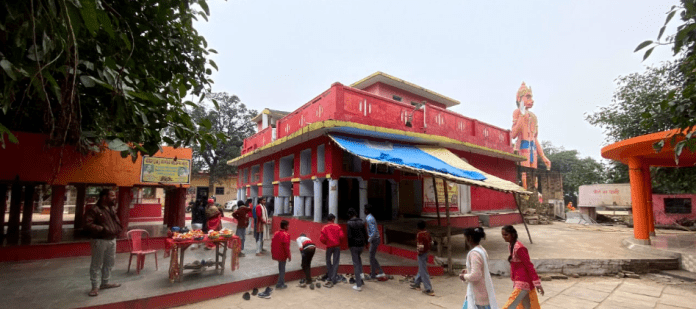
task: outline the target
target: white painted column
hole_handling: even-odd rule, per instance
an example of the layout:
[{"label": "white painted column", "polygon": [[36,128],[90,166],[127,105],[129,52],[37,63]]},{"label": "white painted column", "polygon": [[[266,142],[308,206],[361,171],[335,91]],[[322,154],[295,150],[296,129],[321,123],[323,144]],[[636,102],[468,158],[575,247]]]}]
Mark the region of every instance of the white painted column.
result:
[{"label": "white painted column", "polygon": [[307,197],[303,197],[304,201],[304,216],[311,217],[312,215],[313,208],[312,206],[313,198],[309,196],[305,196]]},{"label": "white painted column", "polygon": [[315,179],[314,182],[314,222],[321,222],[322,216],[322,207],[323,203],[322,190],[322,179]]},{"label": "white painted column", "polygon": [[359,214],[360,218],[365,219],[366,216],[364,212],[365,208],[365,206],[368,202],[367,193],[367,185],[368,181],[361,179],[359,179]]},{"label": "white painted column", "polygon": [[285,215],[290,213],[290,197],[283,197],[283,205]]},{"label": "white painted column", "polygon": [[246,203],[247,198],[246,195],[246,187],[242,187],[241,189],[240,187],[241,195],[241,199]]},{"label": "white painted column", "polygon": [[338,216],[338,183],[339,183],[338,179],[329,179],[329,213],[334,214],[337,218]]},{"label": "white painted column", "polygon": [[295,196],[293,206],[294,204],[294,215],[295,217],[299,217],[304,216],[304,201],[303,197],[299,196]]}]

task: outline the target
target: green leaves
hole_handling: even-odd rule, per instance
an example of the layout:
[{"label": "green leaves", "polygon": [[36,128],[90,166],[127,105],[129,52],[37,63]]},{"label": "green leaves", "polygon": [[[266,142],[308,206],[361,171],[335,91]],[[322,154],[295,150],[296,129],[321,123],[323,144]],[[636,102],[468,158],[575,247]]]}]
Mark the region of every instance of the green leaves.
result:
[{"label": "green leaves", "polygon": [[16,76],[13,70],[13,66],[11,62],[5,59],[1,60],[0,61],[0,66],[11,79],[16,80],[17,80]]},{"label": "green leaves", "polygon": [[647,40],[638,45],[634,52],[636,52],[654,43],[653,42],[652,40]]},{"label": "green leaves", "polygon": [[100,24],[97,17],[96,4],[95,0],[81,0],[82,7],[80,11],[82,17],[84,21],[84,24],[89,31],[92,36],[96,36],[96,34],[99,29]]}]

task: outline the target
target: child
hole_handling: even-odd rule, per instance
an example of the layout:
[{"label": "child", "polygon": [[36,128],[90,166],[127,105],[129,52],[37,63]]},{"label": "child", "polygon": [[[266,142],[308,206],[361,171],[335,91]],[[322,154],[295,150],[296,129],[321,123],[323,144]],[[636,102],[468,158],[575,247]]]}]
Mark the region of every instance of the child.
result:
[{"label": "child", "polygon": [[301,265],[306,277],[304,282],[300,284],[300,287],[306,287],[307,284],[312,284],[311,271],[311,262],[315,253],[316,246],[315,245],[310,238],[309,238],[303,233],[297,239],[298,246],[301,253],[302,259]]},{"label": "child", "polygon": [[289,222],[286,220],[282,220],[280,225],[280,229],[274,235],[272,239],[271,246],[272,259],[278,261],[279,275],[278,281],[276,285],[276,289],[283,289],[288,288],[284,281],[285,271],[286,262],[291,261],[290,244],[290,237],[288,230]]},{"label": "child", "polygon": [[425,289],[423,293],[430,296],[434,296],[427,268],[427,264],[428,254],[430,250],[432,241],[429,233],[426,229],[426,222],[422,220],[417,223],[418,232],[417,236],[418,266],[418,273],[413,284],[411,284],[411,288],[418,290],[420,289],[420,283],[422,282]]},{"label": "child", "polygon": [[481,239],[485,239],[485,232],[480,226],[476,228],[467,228],[464,232],[467,244],[472,248],[467,255],[466,263],[466,267],[459,276],[462,281],[468,282],[466,299],[462,309],[498,309],[493,285],[488,266],[488,255],[486,251],[480,244]]},{"label": "child", "polygon": [[338,276],[337,274],[340,257],[340,247],[341,243],[345,237],[343,231],[339,225],[335,223],[335,214],[329,214],[327,218],[329,223],[322,227],[321,232],[320,240],[326,247],[327,282],[324,286],[330,288],[338,282]]},{"label": "child", "polygon": [[533,309],[539,309],[540,306],[535,288],[543,296],[544,292],[539,278],[530,259],[528,251],[518,240],[518,235],[516,229],[509,225],[502,228],[502,236],[505,241],[509,243],[510,255],[508,258],[511,268],[511,277],[514,289],[503,309],[516,308],[521,304],[524,308]]}]

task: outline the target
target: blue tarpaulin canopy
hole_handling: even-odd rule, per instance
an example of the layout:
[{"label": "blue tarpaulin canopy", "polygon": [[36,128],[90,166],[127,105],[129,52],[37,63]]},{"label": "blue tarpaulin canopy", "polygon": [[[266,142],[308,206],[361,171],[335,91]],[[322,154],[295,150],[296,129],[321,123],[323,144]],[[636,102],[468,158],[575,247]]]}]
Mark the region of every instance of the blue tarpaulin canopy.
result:
[{"label": "blue tarpaulin canopy", "polygon": [[514,192],[522,194],[531,194],[523,188],[511,182],[486,173],[477,169],[448,150],[440,147],[423,146],[393,143],[386,141],[376,141],[342,136],[330,135],[339,147],[352,154],[363,159],[376,163],[391,165],[397,168],[419,173],[428,174],[446,179],[446,180],[463,184],[478,186],[505,192]]},{"label": "blue tarpaulin canopy", "polygon": [[343,137],[332,136],[337,143],[348,152],[361,157],[414,168],[419,170],[443,173],[463,178],[474,180],[484,180],[487,178],[478,171],[469,171],[460,169],[450,165],[435,157],[423,151],[416,146],[386,142],[375,142],[366,140]]}]

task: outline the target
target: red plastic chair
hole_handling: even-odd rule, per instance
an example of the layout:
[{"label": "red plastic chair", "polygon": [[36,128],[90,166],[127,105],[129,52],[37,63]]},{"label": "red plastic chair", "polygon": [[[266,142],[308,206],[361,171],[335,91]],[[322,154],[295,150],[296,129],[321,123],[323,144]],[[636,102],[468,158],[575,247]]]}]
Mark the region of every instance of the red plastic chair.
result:
[{"label": "red plastic chair", "polygon": [[137,272],[139,275],[140,270],[143,269],[144,265],[145,256],[149,254],[154,254],[155,256],[156,270],[158,270],[157,255],[157,250],[153,250],[149,249],[149,234],[146,230],[140,229],[134,229],[127,232],[128,239],[130,244],[130,255],[128,269],[128,273],[130,269],[133,256],[137,256],[136,265]]}]

